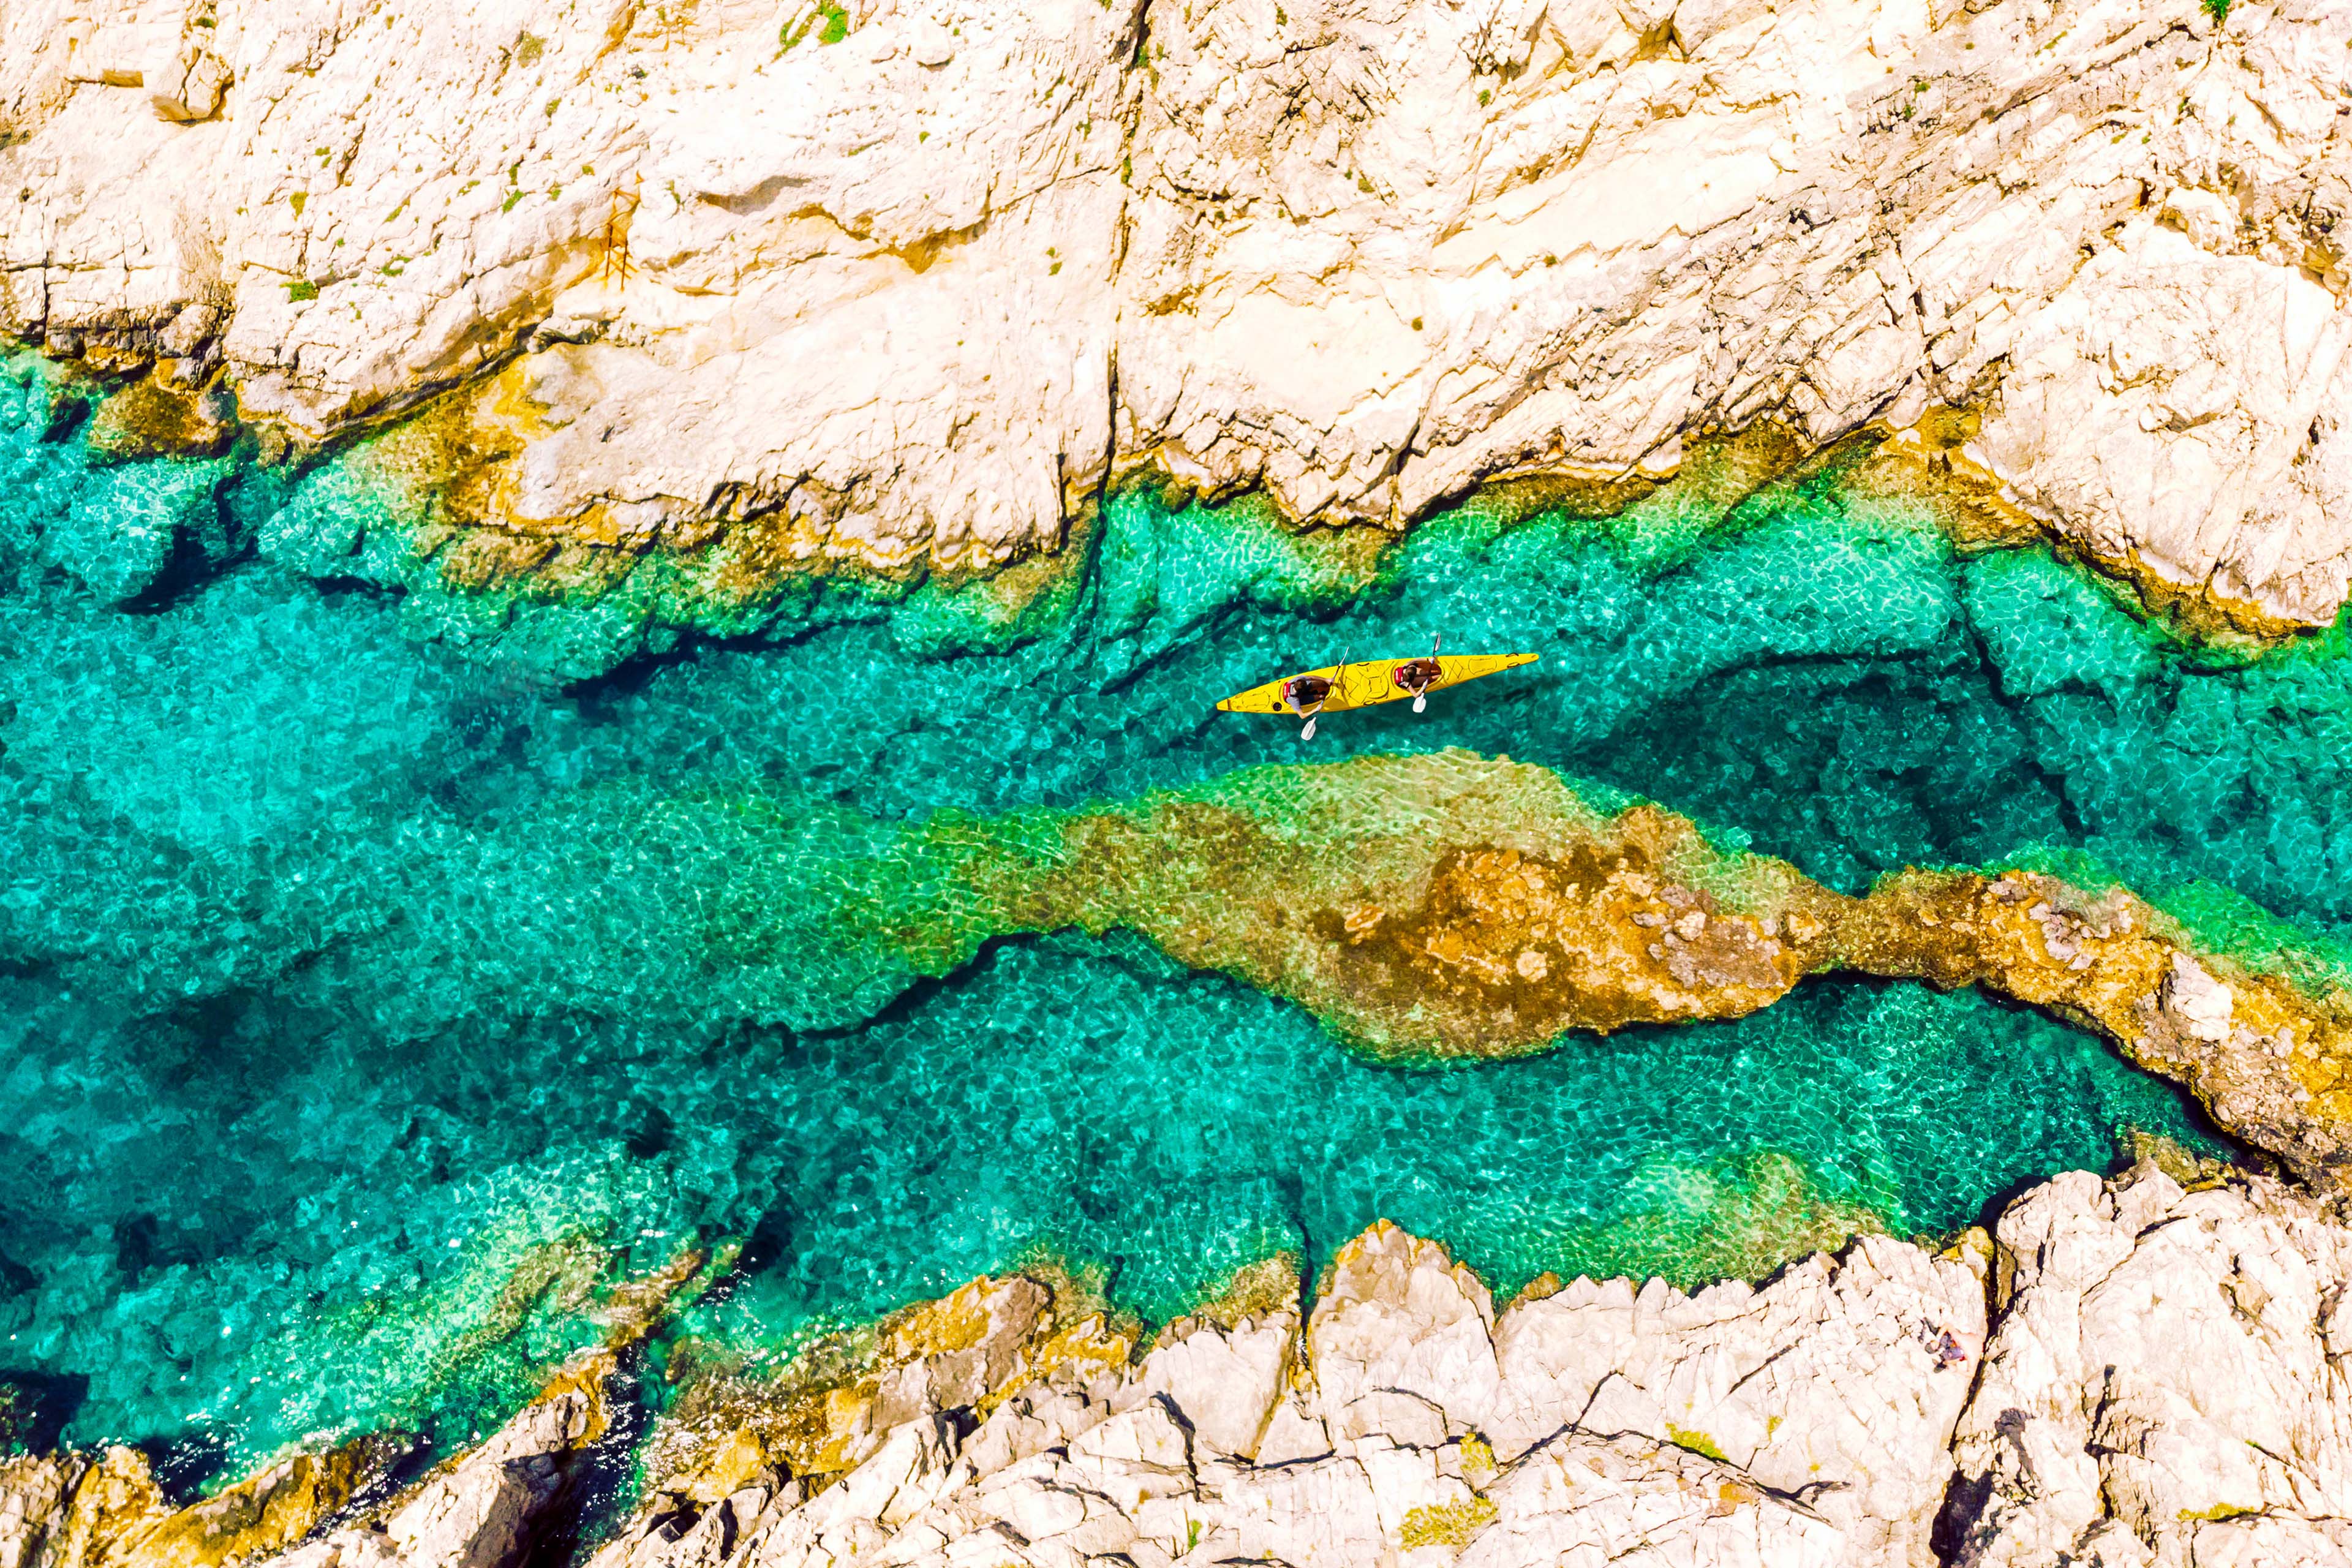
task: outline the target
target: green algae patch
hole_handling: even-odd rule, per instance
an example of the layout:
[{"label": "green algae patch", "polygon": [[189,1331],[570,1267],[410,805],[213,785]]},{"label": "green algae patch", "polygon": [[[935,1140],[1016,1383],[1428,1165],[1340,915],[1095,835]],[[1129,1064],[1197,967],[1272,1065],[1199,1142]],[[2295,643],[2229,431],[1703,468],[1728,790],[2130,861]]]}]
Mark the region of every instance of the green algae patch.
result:
[{"label": "green algae patch", "polygon": [[85,429],[83,442],[93,459],[105,464],[165,458],[201,458],[224,455],[237,433],[234,397],[224,388],[217,391],[174,384],[152,374],[105,399]]},{"label": "green algae patch", "polygon": [[837,0],[816,0],[814,5],[789,16],[782,26],[779,35],[779,52],[788,52],[814,35],[817,43],[824,46],[839,42],[847,37],[851,26],[848,12]]},{"label": "green algae patch", "polygon": [[1099,585],[1096,614],[1101,637],[1138,638],[1141,658],[1166,647],[1237,604],[1291,613],[1330,613],[1355,600],[1374,585],[1395,536],[1369,524],[1303,529],[1291,526],[1265,498],[1251,497],[1217,506],[1198,502],[1169,506],[1154,486],[1130,486],[1107,502],[1096,566]]},{"label": "green algae patch", "polygon": [[[1604,816],[1549,770],[1451,753],[1249,770],[1192,790],[1156,793],[1125,806],[981,819],[943,813],[905,828],[877,824],[820,803],[719,795],[641,808],[625,829],[636,857],[660,853],[673,888],[709,879],[698,946],[726,969],[716,984],[798,1026],[835,1026],[869,1013],[916,976],[950,973],[992,937],[1062,929],[1139,931],[1191,968],[1220,970],[1303,1005],[1349,1039],[1387,1055],[1492,1055],[1542,1048],[1566,1029],[1739,1015],[1777,998],[1807,969],[1804,942],[1824,929],[1800,908],[1820,896],[1786,867],[1724,865],[1759,858],[1719,855],[1684,820],[1640,804]],[[1696,870],[1748,896],[1745,913],[1675,878]],[[638,952],[665,946],[648,929],[625,942]]]},{"label": "green algae patch", "polygon": [[[1779,911],[1739,914],[1675,878],[1674,867],[1712,866],[1718,857],[1685,820],[1641,805],[1604,816],[1549,770],[1452,752],[1246,772],[1198,791],[1148,797],[1134,807],[1069,818],[1067,868],[1036,888],[1035,924],[1135,928],[1193,967],[1219,969],[1305,1005],[1346,1037],[1388,1056],[1502,1055],[1546,1047],[1564,1030],[1738,1015],[1776,999],[1806,970],[1802,932],[1820,928],[1801,911],[1782,942]],[[1724,879],[1801,896],[1801,879],[1760,869]]]},{"label": "green algae patch", "polygon": [[[1572,1226],[1545,1237],[1543,1247],[1555,1258],[1554,1272],[1594,1278],[1659,1279],[1687,1293],[1724,1279],[1760,1282],[1786,1265],[1821,1252],[1836,1253],[1857,1236],[1885,1233],[1897,1199],[1891,1188],[1835,1194],[1801,1160],[1780,1150],[1763,1150],[1702,1163],[1659,1156],[1644,1163],[1629,1183],[1620,1215],[1604,1223]],[[1553,1279],[1539,1294],[1557,1288]]]},{"label": "green algae patch", "polygon": [[1595,479],[1542,474],[1501,478],[1483,485],[1457,504],[1417,521],[1406,537],[1412,544],[1391,552],[1381,564],[1381,582],[1391,586],[1438,563],[1499,548],[1519,554],[1599,547],[1637,575],[1653,576],[1687,563],[1704,546],[1729,531],[1798,483],[1815,475],[1812,451],[1801,437],[1783,426],[1766,425],[1729,437],[1693,440],[1672,475],[1654,477],[1636,472]]},{"label": "green algae patch", "polygon": [[[0,479],[9,500],[0,510],[0,563],[21,554],[64,572],[108,604],[137,604],[182,578],[194,579],[226,565],[249,550],[254,524],[283,498],[280,479],[255,468],[250,450],[217,454],[227,437],[162,447],[137,446],[132,436],[148,426],[109,415],[150,397],[146,382],[110,396],[89,378],[66,375],[34,355],[0,357]],[[111,450],[129,441],[136,450]]]},{"label": "green algae patch", "polygon": [[1729,1463],[1727,1458],[1717,1444],[1704,1432],[1679,1427],[1669,1424],[1667,1427],[1667,1439],[1673,1446],[1722,1463]]},{"label": "green algae patch", "polygon": [[[1388,1054],[1492,1054],[1548,1045],[1562,1029],[1748,1012],[1786,990],[1805,969],[1799,951],[1672,879],[1668,868],[1713,863],[1688,824],[1644,805],[1603,816],[1549,771],[1449,753],[1255,770],[1193,790],[1151,795],[1127,807],[978,819],[946,814],[895,829],[814,803],[717,796],[661,805],[630,823],[632,843],[699,847],[710,879],[700,946],[760,994],[777,984],[769,1005],[801,1026],[834,1025],[869,1012],[913,976],[951,973],[992,936],[1065,928],[1139,930],[1191,967],[1221,970],[1304,1005],[1349,1038]],[[1727,879],[1801,900],[1802,879],[1766,868]],[[673,881],[688,864],[666,850]]]},{"label": "green algae patch", "polygon": [[2154,908],[2178,923],[2182,945],[2228,959],[2253,974],[2287,980],[2305,995],[2318,1001],[2338,993],[2352,993],[2352,941],[2313,931],[2280,918],[2231,888],[2200,879],[2159,891],[2148,900]]},{"label": "green algae patch", "polygon": [[1092,528],[1082,527],[1055,552],[1033,554],[998,571],[961,581],[946,577],[933,577],[908,595],[891,615],[893,639],[910,655],[924,658],[971,653],[1003,654],[1046,636],[1074,613],[1085,584]]}]

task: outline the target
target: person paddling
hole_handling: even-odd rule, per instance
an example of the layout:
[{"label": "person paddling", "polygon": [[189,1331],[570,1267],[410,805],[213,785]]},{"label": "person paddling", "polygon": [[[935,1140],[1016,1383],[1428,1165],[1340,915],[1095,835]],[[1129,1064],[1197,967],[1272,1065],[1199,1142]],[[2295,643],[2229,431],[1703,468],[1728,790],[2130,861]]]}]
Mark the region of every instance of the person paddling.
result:
[{"label": "person paddling", "polygon": [[[1301,741],[1313,739],[1317,729],[1317,718],[1335,690],[1335,680],[1309,671],[1291,678],[1282,685],[1282,699],[1290,710],[1307,720],[1301,733]],[[1344,679],[1346,667],[1344,661],[1332,671],[1335,676]]]},{"label": "person paddling", "polygon": [[1417,713],[1424,711],[1426,693],[1441,682],[1444,677],[1444,668],[1437,656],[1443,641],[1441,637],[1433,639],[1432,655],[1427,658],[1410,660],[1394,667],[1391,676],[1397,690],[1413,697],[1412,709]]}]

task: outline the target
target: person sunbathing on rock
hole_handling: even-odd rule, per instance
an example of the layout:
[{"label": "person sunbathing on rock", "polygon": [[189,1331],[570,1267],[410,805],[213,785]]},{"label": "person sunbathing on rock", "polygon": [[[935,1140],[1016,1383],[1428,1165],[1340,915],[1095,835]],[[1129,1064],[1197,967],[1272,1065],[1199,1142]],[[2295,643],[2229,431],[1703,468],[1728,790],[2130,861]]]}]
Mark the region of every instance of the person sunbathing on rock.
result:
[{"label": "person sunbathing on rock", "polygon": [[1425,694],[1442,681],[1444,670],[1436,654],[1443,640],[1433,639],[1432,656],[1410,660],[1394,667],[1391,678],[1397,689],[1413,697],[1412,709],[1416,713],[1425,711]]},{"label": "person sunbathing on rock", "polygon": [[1924,1319],[1915,1331],[1916,1341],[1936,1358],[1937,1370],[1966,1363],[1968,1355],[1953,1332]]}]

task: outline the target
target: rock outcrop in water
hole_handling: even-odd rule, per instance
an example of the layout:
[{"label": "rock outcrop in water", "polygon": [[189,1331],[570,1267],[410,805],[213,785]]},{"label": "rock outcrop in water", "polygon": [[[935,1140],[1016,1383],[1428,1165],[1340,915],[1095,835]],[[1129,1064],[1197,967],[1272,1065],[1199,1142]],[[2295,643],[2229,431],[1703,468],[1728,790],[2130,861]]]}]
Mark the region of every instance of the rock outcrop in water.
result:
[{"label": "rock outcrop in water", "polygon": [[2289,950],[2214,952],[2179,921],[2120,888],[2091,890],[2027,869],[1905,871],[1853,898],[1819,886],[1784,860],[1716,846],[1688,820],[1643,802],[1606,814],[1549,768],[1454,751],[1255,769],[1104,809],[939,818],[902,835],[867,836],[866,854],[831,866],[824,896],[748,895],[743,946],[815,944],[858,956],[860,985],[953,971],[991,937],[1016,931],[1134,929],[1190,966],[1221,971],[1302,1005],[1350,1042],[1391,1058],[1519,1056],[1563,1046],[1565,1031],[1738,1017],[1775,1004],[1806,975],[1847,971],[1985,988],[2101,1033],[2137,1063],[2188,1085],[2223,1124],[2322,1189],[2341,1184],[2352,1145],[2352,989],[2312,955]]},{"label": "rock outcrop in water", "polygon": [[320,1454],[296,1456],[190,1507],[172,1507],[145,1453],[123,1446],[95,1454],[41,1455],[0,1461],[0,1561],[14,1568],[95,1568],[103,1563],[154,1564],[158,1568],[187,1568],[265,1555],[300,1542],[382,1479],[409,1445],[397,1436],[366,1438]]},{"label": "rock outcrop in water", "polygon": [[2279,1158],[2319,1189],[2339,1189],[2352,1163],[2352,997],[2334,984],[2306,984],[2199,948],[2188,931],[2122,888],[2094,895],[2053,877],[2013,871],[1996,876],[1913,871],[1884,880],[1867,898],[1846,905],[1831,941],[1843,964],[1881,975],[1924,978],[1944,986],[1973,983],[2098,1031],[2137,1063],[2189,1085],[2223,1124]]},{"label": "rock outcrop in water", "polygon": [[420,0],[363,9],[209,0],[16,5],[0,26],[1,328],[103,372],[152,374],[152,395],[116,446],[213,447],[236,415],[308,441],[469,384],[400,460],[466,470],[435,540],[460,576],[543,572],[592,586],[637,555],[729,542],[730,569],[756,576],[812,558],[981,566],[1055,545],[1111,477],[1146,464],[1216,492],[1263,486],[1295,517],[1402,521],[1483,478],[1528,472],[1637,481],[1675,468],[1684,433],[1783,421],[1814,443],[1950,404],[1969,411],[1927,448],[2102,562],[2260,627],[2327,621],[2344,597],[2352,464],[2336,411],[2352,386],[2340,223],[2352,195],[2344,65],[2352,16],[2323,0],[1634,1],[1577,6],[1527,0],[1304,0],[971,7],[950,0],[485,5]]},{"label": "rock outcrop in water", "polygon": [[570,1373],[485,1444],[464,1454],[362,1521],[337,1529],[273,1561],[286,1568],[360,1568],[395,1563],[407,1568],[489,1568],[521,1561],[544,1539],[553,1511],[565,1499],[588,1448],[604,1434],[607,1418],[601,1387],[610,1362],[596,1358]]},{"label": "rock outcrop in water", "polygon": [[[1498,1312],[1483,1284],[1435,1245],[1380,1225],[1342,1249],[1307,1310],[1279,1264],[1248,1271],[1234,1294],[1166,1329],[1141,1354],[1065,1280],[988,1279],[901,1316],[828,1376],[684,1401],[655,1427],[643,1497],[589,1561],[598,1568],[782,1568],[788,1564],[1362,1564],[1757,1563],[1760,1565],[2332,1564],[2352,1551],[2345,1499],[2352,1490],[2352,1231],[2264,1178],[2175,1180],[2147,1163],[2110,1184],[2077,1173],[2034,1190],[1944,1253],[1876,1236],[1792,1265],[1759,1289],[1729,1282],[1686,1296],[1659,1282],[1541,1280]],[[551,1390],[490,1441],[271,1563],[510,1568],[543,1548],[563,1481],[603,1425],[592,1386],[576,1378]],[[0,1474],[0,1559],[14,1568],[256,1561],[260,1536],[168,1553],[77,1530],[73,1460],[16,1460]]]}]

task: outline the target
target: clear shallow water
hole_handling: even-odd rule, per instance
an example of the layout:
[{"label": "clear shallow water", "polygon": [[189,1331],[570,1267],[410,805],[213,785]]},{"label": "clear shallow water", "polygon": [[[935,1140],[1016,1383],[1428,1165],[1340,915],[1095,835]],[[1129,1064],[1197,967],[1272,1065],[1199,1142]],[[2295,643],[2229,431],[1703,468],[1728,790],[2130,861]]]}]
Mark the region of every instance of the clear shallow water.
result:
[{"label": "clear shallow water", "polygon": [[[689,1237],[750,1237],[743,1272],[688,1326],[756,1347],[949,1286],[1045,1241],[1112,1267],[1113,1295],[1154,1315],[1274,1246],[1320,1253],[1380,1215],[1449,1239],[1506,1289],[1543,1267],[1667,1267],[1775,1150],[1797,1157],[1823,1204],[1869,1205],[1896,1230],[1952,1228],[2017,1182],[2109,1159],[2126,1124],[2198,1141],[2176,1097],[2048,1020],[1914,987],[1821,983],[1739,1024],[1574,1041],[1545,1060],[1433,1073],[1377,1068],[1336,1050],[1303,1014],[1220,978],[1182,973],[1130,939],[1007,942],[944,983],[830,994],[822,952],[745,949],[740,931],[762,898],[816,896],[872,822],[1116,797],[1302,754],[1291,727],[1211,712],[1223,693],[1344,652],[1528,647],[1545,663],[1432,701],[1327,721],[1314,756],[1457,744],[1544,763],[1654,797],[1851,890],[1892,865],[2080,850],[2224,927],[2264,910],[2326,934],[2343,922],[2345,658],[2333,636],[2249,670],[2195,670],[2065,569],[2030,552],[1962,562],[1900,511],[1790,492],[1703,544],[1665,519],[1495,528],[1472,512],[1419,531],[1380,565],[1252,523],[1120,501],[1105,521],[1094,568],[1009,652],[939,654],[1003,638],[950,595],[890,607],[837,595],[785,641],[706,649],[565,691],[519,666],[464,660],[405,634],[416,608],[359,588],[323,592],[264,561],[132,605],[73,552],[132,509],[121,470],[100,483],[21,427],[1,448],[0,846],[0,1368],[46,1375],[68,1438],[181,1438],[234,1461],[315,1431],[412,1421],[463,1436],[527,1394],[533,1369],[589,1333],[575,1308],[595,1271],[656,1266]],[[204,481],[230,555],[278,497],[227,467]],[[199,521],[185,471],[144,482]]]}]

